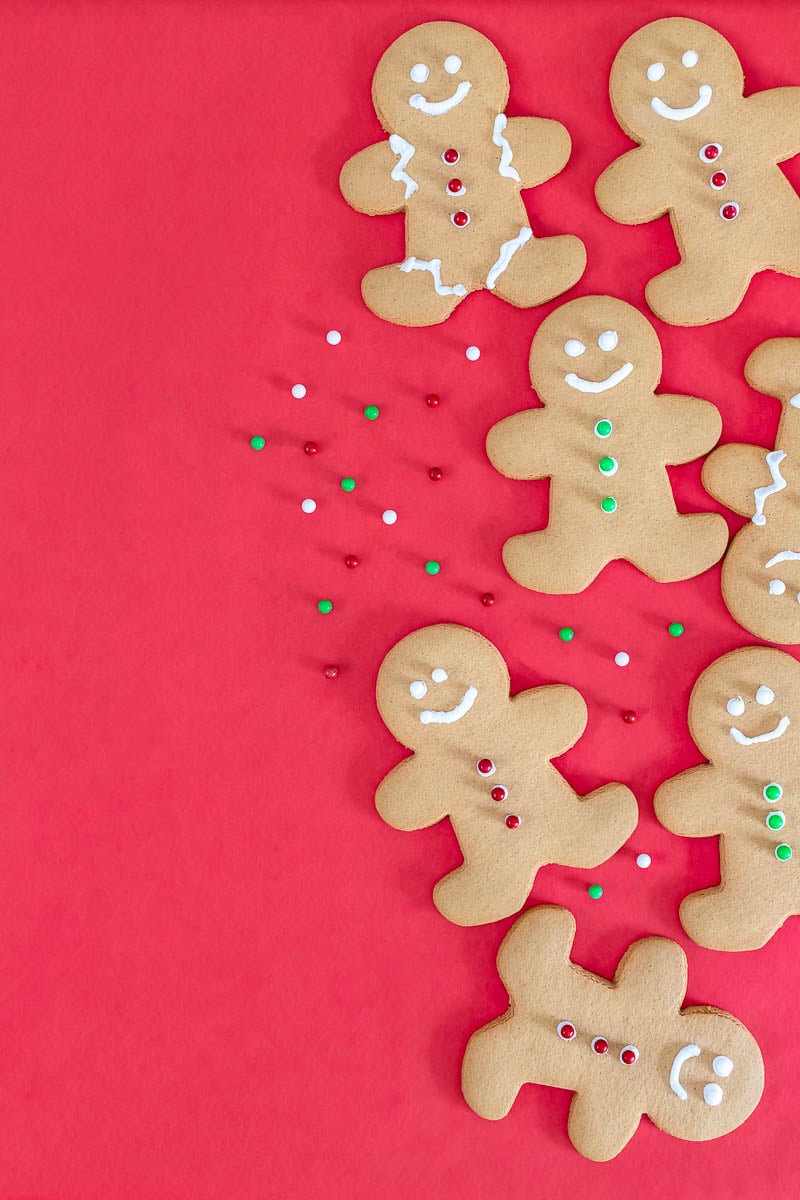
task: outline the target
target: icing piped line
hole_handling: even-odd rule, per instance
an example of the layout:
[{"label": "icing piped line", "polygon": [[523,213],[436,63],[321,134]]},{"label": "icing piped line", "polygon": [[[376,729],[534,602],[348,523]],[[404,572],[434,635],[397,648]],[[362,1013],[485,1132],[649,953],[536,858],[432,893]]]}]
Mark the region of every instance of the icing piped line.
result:
[{"label": "icing piped line", "polygon": [[419,715],[419,719],[422,724],[449,724],[459,720],[470,711],[478,695],[477,688],[470,684],[459,703],[453,708],[449,710],[423,710]]},{"label": "icing piped line", "polygon": [[463,101],[471,87],[471,82],[464,80],[457,87],[454,93],[447,99],[437,102],[430,102],[421,94],[417,93],[412,95],[409,99],[410,106],[428,115],[441,115],[451,110]]},{"label": "icing piped line", "polygon": [[700,1047],[695,1044],[688,1044],[681,1048],[676,1054],[671,1067],[669,1077],[670,1087],[680,1100],[686,1100],[689,1096],[680,1081],[680,1072],[684,1063],[691,1058],[698,1057],[701,1053]]},{"label": "icing piped line", "polygon": [[765,570],[784,561],[800,560],[800,553],[792,550],[784,550],[773,556],[765,565]]},{"label": "icing piped line", "polygon": [[751,737],[744,736],[737,727],[731,727],[730,732],[731,737],[740,745],[745,746],[771,741],[783,735],[790,725],[790,720],[788,716],[784,716],[773,730],[766,733]]},{"label": "icing piped line", "polygon": [[389,140],[391,152],[398,156],[399,162],[392,168],[391,175],[392,180],[405,183],[405,197],[406,201],[419,188],[419,184],[406,173],[406,168],[415,153],[415,147],[405,139],[397,134],[391,134]]},{"label": "icing piped line", "polygon": [[411,256],[399,265],[399,269],[407,273],[413,270],[425,270],[430,272],[433,278],[436,293],[441,296],[452,295],[462,297],[467,295],[467,288],[462,284],[444,285],[441,279],[441,259],[437,259],[426,261]]},{"label": "icing piped line", "polygon": [[501,113],[495,117],[492,140],[495,145],[501,148],[501,157],[498,169],[500,175],[507,177],[517,182],[521,182],[520,174],[510,165],[513,158],[513,153],[507,140],[503,135],[507,122],[507,116]]},{"label": "icing piped line", "polygon": [[599,381],[587,380],[573,373],[568,373],[564,378],[566,383],[576,390],[586,393],[600,393],[615,386],[629,376],[633,369],[633,363],[627,362],[604,380]]},{"label": "icing piped line", "polygon": [[497,260],[490,269],[486,278],[486,288],[492,290],[495,286],[498,278],[505,271],[514,255],[532,236],[532,230],[528,227],[523,227],[515,238],[509,240],[502,244]]},{"label": "icing piped line", "polygon": [[712,88],[706,84],[699,86],[698,99],[693,105],[683,108],[674,108],[667,104],[658,97],[652,97],[651,102],[651,108],[660,116],[671,121],[682,121],[693,117],[705,109],[711,101],[712,95]]},{"label": "icing piped line", "polygon": [[763,512],[764,504],[768,497],[786,488],[787,484],[780,471],[779,465],[786,456],[786,452],[782,450],[772,450],[765,455],[773,483],[754,489],[755,512],[751,522],[758,526],[763,526],[766,522],[766,518]]}]

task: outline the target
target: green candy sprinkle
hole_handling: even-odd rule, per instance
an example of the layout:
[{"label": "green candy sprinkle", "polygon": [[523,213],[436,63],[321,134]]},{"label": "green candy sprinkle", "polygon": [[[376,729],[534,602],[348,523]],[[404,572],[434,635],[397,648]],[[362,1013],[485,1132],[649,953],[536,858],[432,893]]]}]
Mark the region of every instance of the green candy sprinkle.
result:
[{"label": "green candy sprinkle", "polygon": [[564,642],[569,642],[573,640],[576,632],[570,627],[562,627],[558,632],[559,638]]},{"label": "green candy sprinkle", "polygon": [[778,860],[783,861],[788,861],[792,856],[792,849],[787,843],[780,843],[775,849],[775,855]]},{"label": "green candy sprinkle", "polygon": [[356,481],[351,477],[344,477],[340,482],[341,489],[346,492],[352,492],[356,486]]},{"label": "green candy sprinkle", "polygon": [[618,466],[617,460],[610,456],[606,456],[601,459],[598,464],[600,472],[605,475],[610,475],[614,474]]},{"label": "green candy sprinkle", "polygon": [[368,420],[373,421],[379,417],[380,413],[380,409],[375,405],[369,405],[364,408],[364,415]]},{"label": "green candy sprinkle", "polygon": [[333,602],[329,599],[321,599],[317,605],[318,611],[322,614],[327,614],[331,612],[333,608]]},{"label": "green candy sprinkle", "polygon": [[764,787],[762,794],[765,799],[770,802],[774,802],[780,799],[783,793],[781,786],[773,782]]},{"label": "green candy sprinkle", "polygon": [[435,576],[440,572],[441,568],[440,563],[434,560],[430,560],[425,563],[425,570],[428,575]]},{"label": "green candy sprinkle", "polygon": [[785,823],[785,813],[778,811],[773,811],[766,817],[766,824],[771,830],[778,831],[784,827]]},{"label": "green candy sprinkle", "polygon": [[600,899],[603,894],[603,889],[601,885],[597,884],[593,884],[588,887],[588,894],[591,899]]},{"label": "green candy sprinkle", "polygon": [[258,451],[262,450],[266,444],[265,439],[261,436],[256,435],[251,438],[250,443],[251,448]]},{"label": "green candy sprinkle", "polygon": [[601,438],[606,438],[611,434],[613,426],[611,422],[605,418],[596,423],[594,430],[595,435]]},{"label": "green candy sprinkle", "polygon": [[617,501],[612,497],[606,497],[601,500],[600,506],[602,510],[607,513],[613,513],[617,508]]},{"label": "green candy sprinkle", "polygon": [[680,637],[684,632],[684,625],[679,622],[672,622],[668,627],[669,634],[674,637]]}]

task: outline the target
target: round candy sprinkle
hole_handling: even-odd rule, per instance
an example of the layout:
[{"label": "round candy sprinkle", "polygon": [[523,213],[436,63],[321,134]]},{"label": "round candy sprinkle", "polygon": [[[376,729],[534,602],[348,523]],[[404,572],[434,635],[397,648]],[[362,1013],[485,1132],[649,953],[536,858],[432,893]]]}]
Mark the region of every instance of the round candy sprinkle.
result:
[{"label": "round candy sprinkle", "polygon": [[508,792],[504,786],[495,786],[491,791],[491,797],[494,802],[502,802],[507,798]]},{"label": "round candy sprinkle", "polygon": [[328,344],[334,346],[340,344],[342,340],[342,334],[337,330],[331,330],[326,333],[326,340]]},{"label": "round candy sprinkle", "polygon": [[559,629],[558,634],[559,638],[564,642],[569,642],[574,639],[575,633],[571,627],[563,627]]},{"label": "round candy sprinkle", "polygon": [[328,599],[321,599],[317,605],[318,611],[322,614],[327,614],[331,612],[333,608],[333,602]]},{"label": "round candy sprinkle", "polygon": [[359,564],[359,560],[357,556],[353,555],[347,555],[344,560],[346,567],[350,569],[356,568]]},{"label": "round candy sprinkle", "polygon": [[762,793],[764,798],[771,803],[780,799],[783,793],[780,785],[774,782],[765,786]]},{"label": "round candy sprinkle", "polygon": [[491,759],[483,758],[476,763],[478,773],[484,776],[489,776],[493,775],[496,769],[495,765]]},{"label": "round candy sprinkle", "polygon": [[327,678],[336,678],[339,673],[339,667],[335,665],[329,665],[324,668],[324,673]]},{"label": "round candy sprinkle", "polygon": [[467,347],[465,352],[466,358],[470,361],[476,361],[480,358],[481,350],[476,346],[472,345]]},{"label": "round candy sprinkle", "polygon": [[613,427],[611,421],[606,419],[602,419],[597,422],[594,428],[595,435],[601,438],[607,438],[611,434]]},{"label": "round candy sprinkle", "polygon": [[350,493],[356,488],[356,481],[351,477],[343,477],[340,482],[340,486],[343,491]]},{"label": "round candy sprinkle", "polygon": [[630,662],[630,655],[624,651],[620,651],[615,654],[614,663],[621,667],[626,667]]},{"label": "round candy sprinkle", "polygon": [[425,570],[428,575],[435,576],[440,572],[441,568],[440,564],[435,560],[428,560],[425,564]]},{"label": "round candy sprinkle", "polygon": [[605,512],[612,513],[617,509],[617,501],[612,497],[606,497],[601,500],[600,508]]},{"label": "round candy sprinkle", "polygon": [[315,442],[311,441],[306,441],[303,448],[305,453],[310,456],[316,454],[318,451],[318,446]]},{"label": "round candy sprinkle", "polygon": [[481,604],[487,607],[492,606],[495,602],[495,595],[489,592],[487,592],[481,595]]},{"label": "round candy sprinkle", "polygon": [[438,394],[428,394],[425,399],[426,405],[430,407],[434,407],[438,406],[440,402],[440,398]]},{"label": "round candy sprinkle", "polygon": [[637,866],[643,869],[647,869],[651,866],[652,860],[650,855],[646,853],[641,853],[637,855],[636,862]]},{"label": "round candy sprinkle", "polygon": [[301,508],[304,513],[309,514],[314,513],[317,507],[316,501],[310,498],[302,500]]},{"label": "round candy sprinkle", "polygon": [[368,420],[373,421],[379,417],[380,413],[378,406],[374,405],[367,405],[364,409],[364,415]]},{"label": "round candy sprinkle", "polygon": [[779,831],[785,826],[785,813],[778,811],[774,811],[769,813],[766,819],[766,824],[772,831]]},{"label": "round candy sprinkle", "polygon": [[595,899],[601,898],[603,894],[603,889],[601,885],[597,884],[593,884],[588,886],[588,894],[590,898]]},{"label": "round candy sprinkle", "polygon": [[383,523],[389,526],[394,525],[397,520],[397,514],[395,510],[387,509],[382,514],[382,519]]},{"label": "round candy sprinkle", "polygon": [[521,823],[521,818],[515,814],[509,814],[505,819],[506,826],[510,829],[517,829]]},{"label": "round candy sprinkle", "polygon": [[684,632],[684,625],[679,622],[672,622],[668,627],[669,634],[674,637],[680,637]]},{"label": "round candy sprinkle", "polygon": [[606,476],[611,476],[616,473],[618,466],[617,460],[610,456],[605,456],[599,461],[598,466],[601,473]]},{"label": "round candy sprinkle", "polygon": [[775,849],[775,855],[778,860],[783,861],[788,861],[792,856],[792,849],[787,843],[780,843]]},{"label": "round candy sprinkle", "polygon": [[305,397],[307,393],[306,387],[302,384],[299,383],[292,386],[291,391],[291,395],[296,399],[301,399]]},{"label": "round candy sprinkle", "polygon": [[250,443],[253,450],[262,450],[266,444],[265,439],[261,436],[256,435],[251,438]]},{"label": "round candy sprinkle", "polygon": [[442,469],[439,467],[431,467],[428,472],[429,478],[433,481],[438,481],[442,479],[443,475]]},{"label": "round candy sprinkle", "polygon": [[631,724],[636,722],[637,718],[636,713],[632,710],[626,710],[622,712],[622,720],[626,723]]}]

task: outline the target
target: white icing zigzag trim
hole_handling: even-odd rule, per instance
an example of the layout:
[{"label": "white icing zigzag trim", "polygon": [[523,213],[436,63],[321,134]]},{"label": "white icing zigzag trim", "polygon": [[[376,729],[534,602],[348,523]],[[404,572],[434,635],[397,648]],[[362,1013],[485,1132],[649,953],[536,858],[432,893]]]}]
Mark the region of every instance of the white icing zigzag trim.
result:
[{"label": "white icing zigzag trim", "polygon": [[522,182],[516,169],[510,166],[513,156],[511,148],[503,133],[507,124],[507,118],[505,114],[498,114],[495,119],[492,139],[494,144],[501,149],[501,158],[498,170],[500,174],[517,182]]},{"label": "white icing zigzag trim", "polygon": [[752,518],[752,523],[758,526],[763,526],[766,522],[766,518],[763,512],[764,504],[768,497],[786,488],[787,484],[781,473],[779,465],[786,456],[786,452],[782,450],[774,450],[766,454],[766,462],[772,477],[772,483],[755,489],[754,494],[755,512]]},{"label": "white icing zigzag trim", "polygon": [[515,238],[509,240],[502,244],[497,260],[490,269],[486,278],[486,289],[494,289],[498,278],[506,270],[513,256],[532,236],[532,230],[528,227],[523,227]]},{"label": "white icing zigzag trim", "polygon": [[391,179],[405,184],[405,200],[409,199],[420,185],[408,175],[405,169],[415,153],[415,147],[398,134],[392,134],[389,139],[389,143],[392,153],[398,156],[399,162],[392,168]]},{"label": "white icing zigzag trim", "polygon": [[400,270],[407,273],[413,270],[425,270],[430,272],[433,278],[436,293],[441,296],[454,295],[462,297],[467,295],[467,290],[465,286],[460,284],[451,285],[443,285],[441,278],[441,259],[426,261],[411,256],[398,266]]}]

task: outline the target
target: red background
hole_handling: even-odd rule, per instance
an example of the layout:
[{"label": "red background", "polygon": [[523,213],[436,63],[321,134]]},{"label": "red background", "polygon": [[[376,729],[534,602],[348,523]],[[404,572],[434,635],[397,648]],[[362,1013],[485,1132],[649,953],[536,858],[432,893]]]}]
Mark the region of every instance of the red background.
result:
[{"label": "red background", "polygon": [[[371,71],[387,43],[412,24],[445,16],[474,24],[495,41],[510,65],[510,115],[536,113],[564,120],[575,144],[567,170],[527,196],[536,233],[577,232],[588,244],[589,268],[572,295],[608,291],[641,305],[646,278],[677,259],[667,223],[619,228],[598,212],[591,188],[602,167],[629,146],[607,104],[607,71],[623,38],[670,6],[638,3],[316,3],[7,3],[2,7],[0,225],[2,420],[2,800],[0,804],[0,1199],[152,1200],[617,1196],[787,1197],[796,1193],[800,922],[791,922],[758,954],[718,955],[689,944],[676,919],[681,896],[718,878],[716,843],[673,838],[654,822],[651,793],[661,780],[701,759],[685,728],[687,697],[698,672],[720,653],[751,641],[721,606],[718,569],[687,583],[659,587],[623,563],[612,566],[580,597],[529,594],[504,577],[499,552],[504,538],[545,519],[546,484],[511,483],[493,472],[481,449],[488,425],[528,402],[527,347],[547,309],[519,312],[486,294],[469,298],[443,327],[413,331],[380,323],[360,303],[360,275],[402,255],[403,219],[358,216],[339,197],[336,178],[343,159],[381,136],[370,102]],[[514,690],[554,680],[575,684],[589,702],[588,732],[559,765],[581,792],[618,777],[637,791],[642,819],[630,844],[595,873],[547,868],[533,899],[566,903],[577,915],[576,959],[608,974],[632,938],[656,933],[678,938],[690,957],[689,1002],[713,1002],[743,1017],[762,1045],[768,1078],[762,1105],[743,1128],[717,1143],[682,1144],[648,1124],[612,1164],[584,1162],[566,1140],[567,1092],[527,1087],[505,1122],[482,1122],[459,1096],[460,1059],[469,1033],[506,1007],[493,959],[509,923],[468,930],[446,924],[429,901],[433,882],[459,860],[449,825],[410,835],[384,827],[372,808],[374,785],[402,755],[373,708],[373,679],[385,650],[412,628],[442,619],[467,623],[492,638],[510,662]],[[744,358],[765,337],[800,333],[800,281],[761,275],[734,318],[702,330],[657,327],[665,350],[664,390],[701,394],[721,408],[725,439],[772,440],[780,407],[743,383]],[[792,5],[724,2],[682,9],[717,26],[740,50],[751,91],[799,81],[800,32]],[[673,472],[681,508],[710,508],[695,464]],[[568,646],[555,636],[563,623],[578,631]],[[358,478],[354,495],[337,488],[343,474]],[[679,641],[665,632],[673,618],[687,625]],[[637,851],[653,854],[649,872],[634,866]],[[360,414],[368,401],[382,408],[374,424]],[[601,902],[587,899],[589,881],[604,884]],[[386,506],[400,513],[393,529],[379,520]],[[331,616],[316,613],[318,597],[335,600]],[[443,562],[436,579],[422,571],[429,557]],[[267,437],[262,454],[249,450],[251,433]],[[327,328],[343,331],[340,347],[326,345]]]}]

